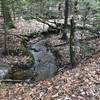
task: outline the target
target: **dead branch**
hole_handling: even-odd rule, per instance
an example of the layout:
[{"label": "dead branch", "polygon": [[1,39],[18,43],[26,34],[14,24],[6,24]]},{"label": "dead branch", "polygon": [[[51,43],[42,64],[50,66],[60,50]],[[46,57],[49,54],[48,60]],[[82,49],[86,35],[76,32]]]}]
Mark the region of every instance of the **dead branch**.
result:
[{"label": "dead branch", "polygon": [[[7,35],[15,36],[19,38],[23,38],[21,37],[25,35],[20,35],[12,34],[8,33]],[[0,32],[1,35],[6,35],[2,32]]]},{"label": "dead branch", "polygon": [[[61,27],[59,26],[58,28],[57,23],[57,21],[56,23],[54,22],[46,21],[41,18],[36,18],[36,20],[47,25],[52,28],[55,29],[63,31],[63,27]],[[100,35],[99,31],[93,28],[94,27],[86,26],[84,27],[80,25],[76,25],[76,27],[75,25],[76,29],[83,30],[87,30],[92,33],[95,33],[96,35]],[[72,26],[69,24],[66,26],[69,28]],[[64,26],[64,24],[60,23],[58,23],[59,24],[62,26]]]},{"label": "dead branch", "polygon": [[36,18],[36,20],[44,24],[45,24],[54,29],[61,30],[63,29],[61,27],[57,27],[55,22],[46,21],[40,18]]},{"label": "dead branch", "polygon": [[84,39],[79,39],[80,42],[87,41],[95,40],[99,38],[100,38],[100,36],[95,36],[91,37],[87,37]]},{"label": "dead branch", "polygon": [[23,81],[21,80],[16,80],[7,79],[3,80],[0,80],[0,83],[9,83],[7,82],[14,83],[19,83]]},{"label": "dead branch", "polygon": [[[100,36],[100,35],[99,31],[93,28],[93,27],[86,26],[84,27],[79,25],[75,27],[77,28],[75,29],[84,30],[88,30],[90,32]],[[70,25],[69,24],[69,26],[70,26]]]}]

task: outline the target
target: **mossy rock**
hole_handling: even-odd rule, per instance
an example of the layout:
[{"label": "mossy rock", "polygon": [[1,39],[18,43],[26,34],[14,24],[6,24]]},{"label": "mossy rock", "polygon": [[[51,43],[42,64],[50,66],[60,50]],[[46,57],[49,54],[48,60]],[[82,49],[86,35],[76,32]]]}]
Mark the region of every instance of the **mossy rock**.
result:
[{"label": "mossy rock", "polygon": [[0,64],[0,68],[3,67],[1,68],[5,67],[3,68],[8,68],[10,67],[6,64]]},{"label": "mossy rock", "polygon": [[20,80],[33,79],[35,78],[35,75],[31,69],[27,69],[29,70],[18,70],[11,73],[11,77],[9,78],[16,80]]}]

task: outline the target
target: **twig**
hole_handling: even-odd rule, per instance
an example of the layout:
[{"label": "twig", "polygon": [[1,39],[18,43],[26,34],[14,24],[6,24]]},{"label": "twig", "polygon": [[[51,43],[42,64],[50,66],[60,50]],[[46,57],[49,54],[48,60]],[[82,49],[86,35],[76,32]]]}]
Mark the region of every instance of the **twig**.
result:
[{"label": "twig", "polygon": [[15,83],[19,83],[23,81],[21,80],[16,80],[7,79],[3,80],[0,80],[0,83],[9,83],[7,82]]},{"label": "twig", "polygon": [[[20,35],[12,34],[8,33],[7,35],[11,35],[15,36],[19,38],[23,38],[21,37],[25,35]],[[0,32],[1,35],[5,35],[2,31],[2,33]]]}]

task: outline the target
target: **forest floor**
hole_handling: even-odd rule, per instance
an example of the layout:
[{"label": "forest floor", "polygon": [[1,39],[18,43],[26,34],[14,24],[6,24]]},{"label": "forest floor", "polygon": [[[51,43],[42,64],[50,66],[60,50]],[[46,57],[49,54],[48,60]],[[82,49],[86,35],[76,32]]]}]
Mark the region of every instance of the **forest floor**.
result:
[{"label": "forest floor", "polygon": [[[50,47],[54,50],[58,51],[60,55],[56,55],[56,56],[61,59],[57,59],[57,63],[60,68],[59,67],[59,71],[58,75],[55,76],[46,80],[35,83],[34,84],[30,83],[17,83],[13,84],[9,83],[8,84],[0,82],[0,100],[100,100],[100,52],[95,54],[88,59],[84,60],[74,68],[72,69],[67,69],[68,65],[66,67],[66,65],[69,61],[68,52],[69,50],[67,49],[68,47],[64,41],[60,39],[61,37],[61,35],[53,35],[49,37],[48,38]],[[21,63],[27,62],[28,58],[25,56],[19,56],[21,55],[15,56],[10,56],[12,55],[4,57],[5,56],[0,56],[0,64],[3,63],[5,64],[18,63],[16,62]],[[34,29],[32,25],[33,22],[28,26],[27,27],[28,23],[23,24],[24,22],[16,24],[18,25],[17,29],[11,30],[11,33],[23,33],[29,31],[29,28],[31,32],[34,32],[30,29]],[[13,44],[12,46],[9,45],[9,47],[13,47],[17,46],[16,43],[19,45],[16,41],[20,41],[16,39],[18,38],[13,37],[13,40],[16,40]],[[100,47],[100,39],[97,39],[97,41],[95,41],[97,44],[97,46],[100,50],[99,45]],[[32,42],[38,41],[39,38],[29,41],[31,42],[34,43]],[[93,44],[94,42],[89,41]],[[27,26],[24,26],[25,25]],[[30,27],[31,25],[31,28]],[[40,29],[40,26],[39,27]],[[19,31],[16,31],[17,30]]]},{"label": "forest floor", "polygon": [[61,70],[59,74],[54,77],[48,79],[43,81],[41,81],[35,84],[20,83],[12,84],[8,84],[0,83],[0,100],[100,100],[100,53],[97,53],[87,60],[82,63],[78,65],[73,69],[69,70],[65,70],[65,71],[61,73]]}]

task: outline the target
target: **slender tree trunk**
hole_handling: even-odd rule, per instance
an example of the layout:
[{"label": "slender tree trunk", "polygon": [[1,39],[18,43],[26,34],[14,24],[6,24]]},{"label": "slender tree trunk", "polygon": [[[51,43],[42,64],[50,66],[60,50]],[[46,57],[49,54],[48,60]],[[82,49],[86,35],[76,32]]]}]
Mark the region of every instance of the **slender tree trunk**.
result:
[{"label": "slender tree trunk", "polygon": [[67,40],[67,27],[68,21],[69,9],[69,0],[65,0],[65,4],[64,17],[65,15],[64,20],[64,29],[62,37],[62,39]]},{"label": "slender tree trunk", "polygon": [[75,28],[74,18],[72,16],[71,22],[70,20],[71,25],[71,29],[70,32],[71,30],[70,37],[70,61],[73,68],[75,64],[75,53],[74,48],[75,44],[74,46],[75,38],[74,34]]},{"label": "slender tree trunk", "polygon": [[4,33],[5,31],[4,36],[4,52],[2,53],[7,54],[8,53],[7,46],[7,32],[6,25],[4,25]]},{"label": "slender tree trunk", "polygon": [[1,0],[1,5],[2,13],[4,20],[4,26],[3,24],[4,32],[4,52],[2,53],[6,54],[7,52],[7,43],[6,39],[7,35],[6,30],[6,19],[5,21],[6,13],[4,12],[5,10],[5,1],[3,0]]},{"label": "slender tree trunk", "polygon": [[11,7],[12,7],[13,19],[14,21],[16,18],[15,7],[15,1],[14,0],[10,3],[12,3]]},{"label": "slender tree trunk", "polygon": [[9,3],[8,0],[1,0],[1,4],[2,14],[4,19],[4,23],[5,23],[7,28],[13,28],[14,26],[11,16],[9,7]]},{"label": "slender tree trunk", "polygon": [[69,0],[69,6],[70,4],[69,9],[69,17],[72,13],[72,0]]}]

